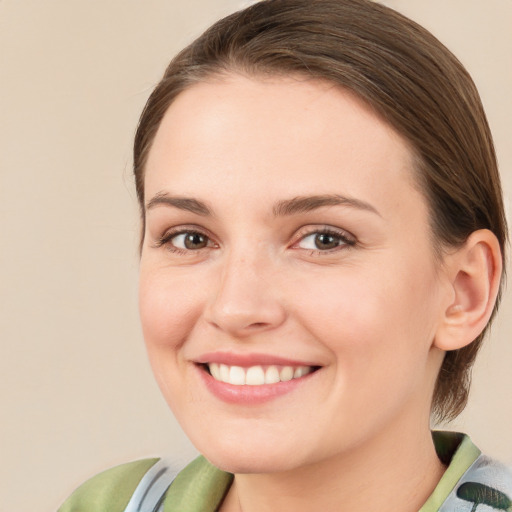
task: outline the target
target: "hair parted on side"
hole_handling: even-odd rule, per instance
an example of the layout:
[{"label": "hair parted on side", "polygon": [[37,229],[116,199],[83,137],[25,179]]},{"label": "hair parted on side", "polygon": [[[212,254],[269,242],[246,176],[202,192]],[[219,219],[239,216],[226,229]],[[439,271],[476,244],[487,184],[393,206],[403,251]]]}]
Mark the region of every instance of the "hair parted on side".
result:
[{"label": "hair parted on side", "polygon": [[[491,135],[481,101],[472,79],[457,58],[427,30],[393,10],[371,0],[264,0],[217,22],[173,59],[149,99],[141,116],[134,143],[134,175],[144,225],[144,169],[149,151],[164,114],[178,94],[195,83],[226,73],[242,73],[251,76],[304,76],[328,81],[352,92],[368,104],[409,143],[415,154],[415,169],[411,170],[429,205],[433,243],[438,255],[445,248],[461,245],[475,229],[489,229],[497,236],[504,257],[507,240],[507,230],[499,174]],[[451,420],[463,410],[467,402],[472,365],[487,330],[466,347],[446,354],[435,388],[432,410],[437,420]]]}]

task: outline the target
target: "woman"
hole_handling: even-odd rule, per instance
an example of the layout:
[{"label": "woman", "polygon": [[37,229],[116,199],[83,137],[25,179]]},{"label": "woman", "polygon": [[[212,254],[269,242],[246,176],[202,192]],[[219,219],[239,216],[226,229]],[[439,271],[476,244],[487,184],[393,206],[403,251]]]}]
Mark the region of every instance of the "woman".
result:
[{"label": "woman", "polygon": [[430,418],[453,419],[466,405],[470,369],[499,301],[506,236],[500,184],[489,128],[475,86],[457,59],[425,30],[390,9],[366,0],[269,0],[219,21],[173,60],[144,108],[135,140],[134,167],[142,218],[140,304],[143,331],[154,373],[164,395],[188,436],[203,455],[175,477],[165,478],[166,466],[154,460],[140,461],[101,474],[80,488],[60,510],[120,510],[241,511],[324,510],[357,512],[371,509],[402,511],[473,510],[481,504],[504,510],[512,508],[512,478],[498,463],[490,462],[464,435],[430,434]]}]

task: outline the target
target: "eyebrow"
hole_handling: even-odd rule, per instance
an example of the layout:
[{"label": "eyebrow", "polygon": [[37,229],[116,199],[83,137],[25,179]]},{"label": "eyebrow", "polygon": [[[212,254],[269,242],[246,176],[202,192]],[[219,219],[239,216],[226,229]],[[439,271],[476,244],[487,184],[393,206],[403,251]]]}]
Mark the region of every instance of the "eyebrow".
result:
[{"label": "eyebrow", "polygon": [[327,206],[336,206],[341,205],[371,212],[381,216],[377,209],[369,203],[358,199],[339,195],[315,195],[313,196],[302,196],[293,198],[289,200],[280,201],[274,206],[273,210],[274,216],[287,216],[307,212]]},{"label": "eyebrow", "polygon": [[[273,208],[273,213],[275,217],[288,216],[311,211],[324,207],[331,206],[347,206],[361,210],[368,211],[380,215],[377,209],[367,202],[358,199],[340,195],[315,195],[313,196],[301,196],[286,200],[278,201]],[[187,211],[203,216],[213,216],[212,210],[203,202],[193,198],[177,196],[171,196],[163,191],[155,195],[146,205],[146,209],[149,210],[161,205],[168,206]]]},{"label": "eyebrow", "polygon": [[162,205],[175,207],[175,208],[188,211],[203,216],[212,216],[212,211],[206,204],[193,198],[175,196],[171,196],[164,192],[159,192],[146,204],[146,209],[149,210],[158,206]]}]

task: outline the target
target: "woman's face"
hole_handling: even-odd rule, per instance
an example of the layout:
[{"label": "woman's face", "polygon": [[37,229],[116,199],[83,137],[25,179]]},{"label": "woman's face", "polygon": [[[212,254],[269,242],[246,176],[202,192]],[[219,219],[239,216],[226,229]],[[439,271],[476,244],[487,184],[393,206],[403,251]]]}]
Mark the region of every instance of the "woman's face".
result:
[{"label": "woman's face", "polygon": [[433,256],[426,201],[414,184],[411,154],[405,142],[353,95],[323,82],[297,79],[250,79],[235,75],[195,85],[179,95],[165,115],[149,154],[145,181],[147,222],[140,269],[140,306],[143,330],[153,370],[167,400],[184,429],[199,450],[218,466],[233,472],[261,472],[286,470],[346,454],[356,447],[370,446],[382,438],[403,435],[404,429],[427,429],[432,391],[442,355],[433,345],[448,293],[443,273]]}]

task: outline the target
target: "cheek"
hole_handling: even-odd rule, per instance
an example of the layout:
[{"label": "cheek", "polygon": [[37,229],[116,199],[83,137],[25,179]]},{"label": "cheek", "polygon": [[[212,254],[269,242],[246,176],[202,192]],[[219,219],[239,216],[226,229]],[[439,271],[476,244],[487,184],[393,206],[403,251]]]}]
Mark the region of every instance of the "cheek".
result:
[{"label": "cheek", "polygon": [[394,265],[390,262],[382,262],[368,271],[368,267],[362,268],[347,268],[337,274],[326,275],[308,283],[307,292],[299,295],[299,286],[291,292],[300,298],[297,315],[306,328],[329,349],[344,368],[365,373],[373,366],[372,370],[381,369],[386,372],[386,365],[405,365],[412,360],[426,358],[435,329],[435,278],[425,266],[420,272],[414,266]]},{"label": "cheek", "polygon": [[306,329],[330,351],[333,362],[330,399],[332,410],[340,411],[341,423],[348,410],[354,420],[367,425],[378,425],[392,417],[407,403],[424,403],[423,391],[428,373],[428,366],[433,312],[428,310],[432,297],[429,283],[415,279],[405,284],[411,276],[404,275],[399,278],[404,269],[394,271],[389,265],[387,274],[359,272],[354,268],[341,279],[318,280],[302,297],[300,307],[303,313],[297,315]]},{"label": "cheek", "polygon": [[157,267],[149,269],[141,265],[139,285],[139,305],[142,328],[148,356],[155,378],[166,400],[173,411],[177,413],[181,410],[186,410],[187,404],[194,401],[192,390],[183,386],[187,365],[183,355],[183,347],[190,336],[200,314],[202,301],[201,288],[196,285],[200,280],[187,278]]},{"label": "cheek", "polygon": [[297,301],[297,313],[312,331],[318,332],[320,339],[329,340],[334,344],[333,349],[339,344],[345,344],[354,343],[359,346],[369,339],[374,339],[385,326],[394,320],[388,316],[394,311],[389,302],[393,300],[386,291],[387,286],[383,283],[376,280],[374,275],[357,268],[353,268],[318,276],[313,280],[306,278],[308,282],[301,286],[299,280],[295,280],[296,288],[291,292],[291,296],[300,297]]},{"label": "cheek", "polygon": [[139,290],[139,305],[141,321],[144,336],[150,356],[155,351],[175,349],[182,345],[197,315],[198,303],[200,302],[199,291],[194,285],[197,281],[184,279],[176,276],[170,277],[167,272],[148,271],[142,268],[140,273]]}]

